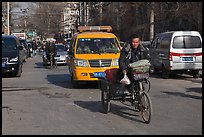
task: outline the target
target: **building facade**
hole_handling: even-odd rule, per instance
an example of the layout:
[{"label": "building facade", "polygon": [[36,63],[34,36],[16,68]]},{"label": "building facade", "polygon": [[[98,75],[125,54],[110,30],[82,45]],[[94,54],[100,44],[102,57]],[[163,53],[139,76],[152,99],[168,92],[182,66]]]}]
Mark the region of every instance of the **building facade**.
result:
[{"label": "building facade", "polygon": [[73,34],[78,24],[79,12],[79,2],[66,2],[67,7],[66,5],[64,9],[64,10],[63,14],[64,13],[63,21],[64,23],[64,34],[68,34],[69,39]]}]

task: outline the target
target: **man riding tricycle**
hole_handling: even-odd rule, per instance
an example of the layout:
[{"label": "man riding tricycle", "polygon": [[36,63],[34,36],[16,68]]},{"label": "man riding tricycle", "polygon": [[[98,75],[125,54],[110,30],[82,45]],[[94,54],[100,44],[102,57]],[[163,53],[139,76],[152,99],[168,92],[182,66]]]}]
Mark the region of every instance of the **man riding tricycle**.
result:
[{"label": "man riding tricycle", "polygon": [[152,112],[152,105],[150,97],[148,93],[150,89],[149,73],[150,65],[148,58],[149,59],[148,55],[145,55],[145,51],[142,46],[142,45],[139,44],[139,37],[134,35],[132,38],[132,42],[131,45],[128,45],[124,47],[123,48],[120,55],[119,62],[119,69],[107,69],[105,72],[105,77],[101,77],[99,80],[99,87],[102,92],[101,91],[101,96],[102,106],[103,112],[107,114],[110,110],[110,101],[113,100],[117,101],[124,102],[126,101],[131,103],[131,107],[132,105],[136,110],[136,111],[140,112],[143,119],[145,123],[149,123],[151,118]]}]

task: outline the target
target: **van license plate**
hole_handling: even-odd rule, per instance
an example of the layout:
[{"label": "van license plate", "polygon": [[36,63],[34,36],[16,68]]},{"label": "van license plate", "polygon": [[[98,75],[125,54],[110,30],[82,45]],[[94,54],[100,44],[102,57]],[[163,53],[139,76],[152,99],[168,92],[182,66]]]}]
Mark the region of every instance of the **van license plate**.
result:
[{"label": "van license plate", "polygon": [[182,57],[182,61],[185,62],[193,62],[193,57]]},{"label": "van license plate", "polygon": [[5,68],[6,67],[4,63],[2,64],[2,68]]},{"label": "van license plate", "polygon": [[104,77],[105,75],[105,73],[103,72],[94,72],[94,77]]}]

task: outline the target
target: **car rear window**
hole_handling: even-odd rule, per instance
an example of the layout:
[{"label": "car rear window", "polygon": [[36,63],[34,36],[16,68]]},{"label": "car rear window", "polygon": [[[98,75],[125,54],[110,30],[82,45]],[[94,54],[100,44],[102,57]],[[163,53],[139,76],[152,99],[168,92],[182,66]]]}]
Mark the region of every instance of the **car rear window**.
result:
[{"label": "car rear window", "polygon": [[176,36],[175,38],[174,36],[173,45],[172,47],[175,48],[179,49],[182,48],[188,49],[191,48],[201,48],[201,41],[199,37],[197,36]]}]

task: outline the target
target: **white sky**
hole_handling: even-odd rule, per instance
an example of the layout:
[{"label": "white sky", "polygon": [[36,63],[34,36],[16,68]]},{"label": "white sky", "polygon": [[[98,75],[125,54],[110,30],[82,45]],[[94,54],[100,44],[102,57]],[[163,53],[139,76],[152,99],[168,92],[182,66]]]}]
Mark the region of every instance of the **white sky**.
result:
[{"label": "white sky", "polygon": [[29,8],[29,5],[28,4],[32,2],[16,2],[19,3],[20,7],[17,9],[14,10],[17,12],[19,12],[21,8],[22,9]]}]

